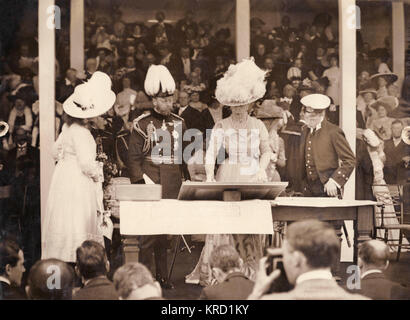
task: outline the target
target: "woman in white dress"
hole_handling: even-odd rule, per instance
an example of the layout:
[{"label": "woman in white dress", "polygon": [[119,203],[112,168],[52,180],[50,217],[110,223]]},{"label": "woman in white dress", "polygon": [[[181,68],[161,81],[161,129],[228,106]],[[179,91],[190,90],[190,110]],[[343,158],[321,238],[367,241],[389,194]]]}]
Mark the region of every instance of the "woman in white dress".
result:
[{"label": "woman in white dress", "polygon": [[[255,101],[264,96],[266,89],[265,72],[258,68],[253,60],[244,60],[236,65],[231,65],[223,78],[218,80],[215,95],[220,104],[231,106],[232,113],[229,117],[218,121],[213,128],[209,145],[205,158],[205,166],[207,182],[221,181],[233,183],[242,182],[267,182],[266,169],[273,155],[269,145],[269,134],[262,121],[248,115]],[[221,245],[231,245],[235,247],[243,261],[242,272],[249,278],[254,280],[259,259],[263,256],[263,252],[266,235],[236,234],[212,234],[206,236],[206,241],[199,260],[193,272],[185,278],[187,283],[199,283],[204,286],[214,284],[217,280],[213,275],[209,260],[212,250]],[[216,158],[222,145],[229,156],[220,165],[215,176],[214,171]]]},{"label": "woman in white dress", "polygon": [[335,53],[329,57],[330,64],[330,68],[326,69],[324,72],[322,77],[327,77],[329,80],[329,86],[328,86],[326,94],[333,99],[333,104],[335,105],[339,105],[340,80],[340,70],[338,64],[338,57]]},{"label": "woman in white dress", "polygon": [[103,178],[102,167],[96,160],[96,144],[93,137],[87,127],[87,119],[96,117],[108,111],[113,105],[115,101],[115,94],[111,90],[111,80],[107,75],[101,72],[96,72],[89,81],[76,87],[74,92],[64,103],[63,107],[66,114],[66,121],[58,138],[53,147],[53,156],[57,162],[52,179],[45,213],[42,218],[42,259],[55,258],[72,263],[76,261],[76,249],[86,240],[94,240],[104,245],[103,236],[98,223],[102,217],[102,182]]},{"label": "woman in white dress", "polygon": [[[386,158],[383,150],[384,146],[383,141],[370,129],[363,130],[363,139],[368,145],[368,150],[373,167],[374,179],[374,190],[374,195],[377,201],[380,201],[387,204],[385,209],[388,213],[394,211],[393,205],[387,205],[392,202],[392,200],[388,187],[384,186],[386,183],[384,179],[383,169],[385,160]],[[395,244],[398,244],[399,234],[399,230],[395,229],[389,229],[389,239],[395,239]],[[397,218],[391,217],[384,217],[384,225],[398,224],[399,222]],[[384,234],[382,230],[378,230],[378,237],[384,238]],[[408,244],[407,238],[403,238],[403,244]],[[376,206],[376,210],[380,213],[380,208]],[[380,225],[381,221],[376,221],[377,225]],[[397,249],[397,247],[391,247],[391,250]],[[406,251],[403,247],[401,251]]]}]

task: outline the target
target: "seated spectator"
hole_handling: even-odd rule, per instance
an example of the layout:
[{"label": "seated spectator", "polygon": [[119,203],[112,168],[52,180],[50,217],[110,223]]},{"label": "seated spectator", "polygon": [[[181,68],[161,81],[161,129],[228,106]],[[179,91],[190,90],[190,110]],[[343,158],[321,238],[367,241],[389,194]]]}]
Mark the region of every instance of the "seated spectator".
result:
[{"label": "seated spectator", "polygon": [[82,279],[83,287],[74,293],[73,300],[117,300],[118,296],[112,283],[108,280],[107,275],[109,271],[110,265],[107,259],[105,248],[100,244],[94,241],[86,240],[82,244],[76,251],[76,274]]},{"label": "seated spectator", "polygon": [[265,56],[266,52],[266,48],[264,43],[258,43],[256,46],[256,51],[254,55],[253,55],[255,59],[255,64],[256,64],[261,68],[263,68],[264,64]]},{"label": "seated spectator", "polygon": [[193,92],[190,95],[190,102],[188,107],[182,112],[180,116],[185,120],[185,122],[187,129],[195,128],[196,129],[200,130],[201,126],[200,122],[201,120],[201,113],[204,109],[203,107],[203,103],[199,101],[199,92],[195,91],[191,91]]},{"label": "seated spectator", "polygon": [[398,79],[397,75],[396,75],[392,73],[378,73],[371,76],[370,79],[374,87],[377,88],[377,98],[380,98],[388,96],[387,86],[394,82]]},{"label": "seated spectator", "polygon": [[169,24],[164,22],[165,20],[165,13],[162,11],[158,11],[155,16],[157,23],[153,25],[150,29],[149,34],[149,40],[151,43],[158,44],[164,41],[171,43],[173,43],[174,39],[174,32],[173,27]]},{"label": "seated spectator", "polygon": [[[144,87],[143,86],[144,77],[143,72],[142,70],[136,68],[135,60],[134,56],[129,55],[131,56],[127,56],[125,66],[125,72],[124,76],[130,79],[130,88],[134,90],[139,90]],[[124,86],[123,89],[124,91]]]},{"label": "seated spectator", "polygon": [[357,84],[357,87],[359,91],[368,88],[371,86],[370,79],[370,73],[366,70],[364,70],[359,73]]},{"label": "seated spectator", "polygon": [[85,70],[86,79],[90,79],[92,75],[96,70],[97,72],[97,60],[94,58],[88,58],[86,62],[86,72]]},{"label": "seated spectator", "polygon": [[384,152],[386,156],[386,161],[384,165],[384,177],[387,184],[397,184],[399,176],[398,175],[398,171],[404,157],[410,155],[410,146],[404,143],[401,137],[403,129],[403,124],[398,118],[391,123],[391,129],[392,137],[384,142]]},{"label": "seated spectator", "polygon": [[77,72],[78,71],[73,68],[69,68],[66,72],[66,76],[64,80],[57,85],[57,99],[55,99],[61,103],[62,103],[71,95],[73,94],[74,90],[74,89],[77,85],[81,84],[81,80],[77,78]]},{"label": "seated spectator", "polygon": [[66,263],[57,259],[46,259],[44,260],[39,260],[34,264],[29,273],[26,289],[27,297],[31,300],[72,300],[72,293],[74,282],[74,273],[71,267]]},{"label": "seated spectator", "polygon": [[215,248],[211,254],[210,259],[210,264],[213,273],[218,283],[211,286],[205,287],[202,291],[199,299],[204,300],[246,300],[252,290],[254,283],[250,280],[241,272],[240,272],[243,262],[238,253],[232,245],[222,245]]},{"label": "seated spectator", "polygon": [[152,275],[148,269],[142,263],[128,263],[117,269],[114,275],[114,285],[120,300],[163,300],[161,287],[159,283],[153,279]]},{"label": "seated spectator", "polygon": [[115,113],[123,119],[125,125],[128,127],[129,118],[130,110],[131,112],[131,107],[135,102],[137,95],[137,91],[131,89],[131,81],[129,77],[125,75],[122,80],[123,89],[117,96],[116,103],[115,101],[114,107]]},{"label": "seated spectator", "polygon": [[32,129],[33,123],[33,119],[32,112],[30,108],[26,102],[26,96],[18,92],[17,94],[9,97],[13,102],[14,100],[14,105],[11,111],[8,119],[10,140],[9,138],[9,146],[13,145],[13,141],[12,137],[15,131],[19,128],[21,128],[29,133]]},{"label": "seated spectator", "polygon": [[357,290],[351,290],[352,292],[356,292],[375,300],[406,300],[410,299],[410,289],[404,287],[397,283],[393,282],[385,277],[384,272],[389,266],[389,256],[390,254],[388,246],[383,242],[378,240],[369,240],[360,245],[358,253],[358,265],[360,269],[361,278],[360,285],[361,289]]},{"label": "seated spectator", "polygon": [[281,249],[268,249],[270,255],[283,255],[283,264],[287,280],[295,287],[291,291],[282,293],[270,293],[268,292],[273,282],[280,277],[281,270],[274,270],[271,274],[267,275],[267,263],[268,257],[265,257],[260,260],[258,272],[253,290],[248,299],[281,300],[347,300],[366,299],[365,297],[357,294],[350,294],[340,287],[334,279],[331,272],[331,268],[334,263],[340,256],[340,242],[333,228],[326,223],[316,220],[306,220],[293,223],[287,228],[285,239]]},{"label": "seated spectator", "polygon": [[363,90],[359,91],[359,95],[357,98],[357,115],[358,127],[364,129],[368,128],[375,118],[377,118],[377,112],[373,106],[374,102],[376,102],[377,92],[374,88],[363,88]]},{"label": "seated spectator", "polygon": [[279,103],[278,104],[281,108],[285,110],[289,110],[290,108],[291,103],[292,105],[293,100],[296,96],[297,91],[296,90],[291,84],[288,84],[284,86],[283,91],[283,97],[279,99]]},{"label": "seated spectator", "polygon": [[182,91],[179,93],[178,102],[174,107],[175,107],[175,111],[174,112],[181,116],[182,113],[188,108],[190,100],[189,99],[189,95],[186,91]]},{"label": "seated spectator", "polygon": [[323,76],[323,77],[327,77],[329,80],[329,85],[327,89],[326,93],[331,99],[332,97],[333,102],[335,105],[339,105],[340,80],[340,76],[339,61],[337,54],[333,54],[328,57],[330,63],[330,67],[324,71]]},{"label": "seated spectator", "polygon": [[25,295],[20,289],[22,277],[25,271],[24,264],[24,256],[23,251],[19,248],[18,244],[11,240],[2,240],[0,243],[0,300],[21,300],[26,299]]},{"label": "seated spectator", "polygon": [[303,73],[302,75],[303,64],[303,60],[300,58],[296,58],[298,59],[295,59],[292,67],[290,68],[289,69],[287,73],[287,78],[289,81],[293,78],[295,77],[298,78],[305,78],[305,74]]},{"label": "seated spectator", "polygon": [[377,114],[373,121],[370,124],[369,128],[376,132],[382,140],[387,140],[391,139],[392,134],[391,129],[392,123],[395,119],[388,117],[388,113],[392,111],[394,107],[394,102],[389,97],[385,97],[378,100],[371,106],[376,109]]}]

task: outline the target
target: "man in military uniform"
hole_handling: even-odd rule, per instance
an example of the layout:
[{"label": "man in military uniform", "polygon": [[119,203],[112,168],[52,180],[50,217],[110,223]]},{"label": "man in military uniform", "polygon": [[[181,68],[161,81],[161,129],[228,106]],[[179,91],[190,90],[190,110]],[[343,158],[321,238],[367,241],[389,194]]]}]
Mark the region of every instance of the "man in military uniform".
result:
[{"label": "man in military uniform", "polygon": [[[154,108],[147,113],[142,115],[134,120],[129,142],[128,165],[131,183],[144,183],[144,174],[155,183],[162,185],[162,198],[169,199],[176,199],[182,182],[182,139],[185,129],[184,120],[171,112],[173,105],[173,95],[175,88],[175,82],[166,67],[153,65],[148,71],[145,82],[145,91],[152,99]],[[153,249],[155,258],[156,278],[164,288],[172,288],[172,284],[167,280],[167,235],[152,235],[148,236],[141,236],[139,240],[140,248],[140,262],[149,267]]]},{"label": "man in military uniform", "polygon": [[349,178],[355,167],[356,159],[346,139],[342,130],[337,126],[329,122],[325,118],[325,113],[330,104],[330,100],[327,96],[320,94],[311,94],[301,99],[306,122],[306,126],[302,132],[302,142],[300,146],[302,156],[300,160],[304,162],[303,179],[303,190],[304,196],[323,197],[334,197],[341,196],[342,192],[342,188]]},{"label": "man in military uniform", "polygon": [[[300,150],[303,171],[302,174],[303,180],[302,184],[304,197],[341,197],[343,185],[347,182],[355,167],[356,161],[355,156],[350,147],[342,130],[337,126],[325,120],[326,110],[330,105],[331,101],[329,97],[321,94],[311,94],[301,98],[306,126],[302,131]],[[333,227],[341,240],[341,231],[344,221],[339,219],[338,221],[328,221]],[[338,273],[340,268],[340,262],[335,267],[335,272]]]}]

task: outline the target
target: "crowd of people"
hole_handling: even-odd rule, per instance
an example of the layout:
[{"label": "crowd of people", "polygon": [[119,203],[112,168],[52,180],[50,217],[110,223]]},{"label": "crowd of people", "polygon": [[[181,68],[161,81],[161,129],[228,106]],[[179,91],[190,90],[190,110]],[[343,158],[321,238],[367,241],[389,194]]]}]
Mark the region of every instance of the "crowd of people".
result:
[{"label": "crowd of people", "polygon": [[[85,162],[98,157],[104,162],[104,189],[108,200],[112,178],[123,177],[133,183],[144,183],[140,161],[145,147],[143,136],[153,124],[158,127],[184,119],[184,130],[195,129],[205,138],[211,129],[253,129],[259,132],[259,144],[243,151],[257,156],[260,167],[245,181],[289,181],[286,195],[341,196],[343,187],[356,165],[356,199],[373,199],[372,184],[402,184],[407,182],[410,148],[401,138],[404,127],[410,124],[410,79],[406,78],[401,89],[395,83],[399,77],[391,72],[391,42],[386,39],[384,48],[373,48],[358,37],[357,76],[357,144],[355,157],[338,125],[340,104],[340,78],[337,37],[332,30],[332,18],[328,13],[318,14],[312,21],[293,26],[290,16],[283,16],[280,25],[267,32],[261,19],[251,18],[251,54],[256,68],[244,69],[236,87],[255,86],[255,99],[244,99],[231,102],[238,97],[225,98],[235,92],[231,83],[221,89],[227,74],[233,77],[235,56],[229,28],[216,28],[206,20],[196,22],[194,11],[187,11],[182,19],[173,25],[168,24],[163,10],[155,14],[156,23],[123,23],[120,10],[114,11],[111,18],[97,16],[93,9],[87,8],[85,23],[85,71],[70,68],[68,34],[63,32],[58,36],[56,62],[55,123],[56,139],[64,127],[69,128],[56,143],[62,145],[73,138],[72,150],[91,150],[96,144],[96,152],[83,152]],[[27,297],[37,297],[34,289],[47,265],[61,263],[47,259],[40,260],[40,234],[44,237],[44,230],[55,230],[56,220],[51,219],[41,234],[40,227],[38,60],[33,50],[35,41],[31,38],[21,43],[19,51],[5,58],[0,90],[1,100],[0,118],[5,134],[1,137],[0,174],[0,210],[5,213],[0,216],[1,237],[14,239],[23,248],[29,274]],[[105,293],[111,297],[146,297],[148,291],[158,298],[160,293],[150,273],[141,265],[124,265],[114,275],[115,290],[106,278],[108,271],[106,253],[110,261],[113,253],[107,238],[99,237],[95,242],[105,245],[107,253],[101,251],[96,243],[88,243],[74,252],[79,244],[77,240],[59,245],[57,255],[67,262],[77,261],[76,272],[86,286],[96,281],[98,286],[109,287]],[[251,291],[250,278],[258,283],[257,262],[261,257],[264,240],[255,235],[219,235],[213,239],[207,236],[203,257],[189,278],[208,285],[212,282],[238,282]],[[101,73],[108,75],[114,96],[102,94],[98,99],[107,103],[106,112],[88,118],[87,124],[81,122],[93,135],[71,124],[80,124],[67,115],[66,103],[75,110],[78,101],[68,101],[97,76],[101,80]],[[224,164],[207,166],[198,160],[210,155],[205,144],[183,165],[183,179],[194,181],[240,181],[241,165]],[[151,93],[146,90],[149,69],[158,65],[164,66],[175,82],[172,88]],[[159,264],[165,264],[165,269],[155,276],[163,287],[166,273],[165,239],[146,238],[147,248],[142,248],[141,257],[152,253],[143,251],[154,244]],[[77,176],[83,198],[64,209],[81,215],[80,204],[87,210],[86,202],[95,196],[83,185],[91,183]],[[164,183],[160,174],[155,182],[163,184],[163,198],[176,198],[179,186],[172,172]],[[50,212],[64,201],[55,190],[71,178],[71,166],[55,183]],[[322,124],[331,139],[316,140],[303,134],[307,124],[312,129]],[[304,145],[306,141],[323,146],[338,145],[330,153],[318,158]],[[101,265],[88,273],[79,260],[86,254],[97,255]],[[172,103],[173,116],[158,117],[153,110],[168,102]],[[80,160],[80,169],[94,181],[101,181],[97,168],[83,168]],[[96,294],[93,288],[82,289],[72,296],[85,298]],[[221,265],[225,260],[214,255],[227,255],[235,261],[231,269]],[[309,102],[313,94],[327,97],[322,106]],[[60,265],[65,271],[68,289],[74,278],[71,268]],[[208,288],[201,297],[217,297],[221,293]],[[58,233],[46,241],[52,246],[57,246]],[[237,264],[240,259],[250,255],[253,260]],[[306,180],[317,181],[318,185],[307,187]],[[262,296],[267,292],[256,286],[256,294]],[[71,290],[61,293],[61,297],[71,297]],[[226,100],[218,96],[217,83]],[[46,288],[37,288],[41,298]],[[118,249],[119,244],[113,238],[112,245]],[[224,151],[228,153],[233,146],[228,144]],[[131,287],[128,281],[142,282]],[[262,77],[263,88],[256,88]],[[59,151],[57,147],[54,157],[58,161]],[[210,156],[215,160],[220,149]],[[109,208],[107,200],[101,211]],[[244,74],[251,69],[246,82]],[[74,231],[80,224],[71,224]],[[107,108],[112,99],[113,108]],[[110,217],[116,223],[119,217]],[[329,163],[318,163],[324,159]]]},{"label": "crowd of people", "polygon": [[[393,299],[406,300],[410,298],[410,289],[390,280],[384,273],[389,265],[389,250],[386,244],[377,240],[372,240],[362,243],[359,249],[358,271],[355,279],[343,287],[335,281],[330,270],[333,263],[340,257],[340,242],[331,226],[315,219],[293,223],[289,228],[282,248],[269,249],[267,255],[260,260],[256,282],[251,281],[240,271],[243,261],[234,247],[230,245],[222,245],[215,248],[211,255],[211,268],[218,280],[218,284],[204,288],[200,295],[199,300],[324,300],[360,300],[365,299],[388,300]],[[22,282],[25,261],[22,249],[13,240],[1,240],[0,245],[0,299],[11,300],[141,300],[164,300],[161,287],[147,267],[138,262],[125,264],[115,271],[112,282],[108,277],[110,266],[104,247],[97,242],[88,240],[83,242],[76,250],[76,262],[72,264],[53,258],[39,260],[32,266],[23,287]],[[283,267],[278,267],[281,262]]]}]

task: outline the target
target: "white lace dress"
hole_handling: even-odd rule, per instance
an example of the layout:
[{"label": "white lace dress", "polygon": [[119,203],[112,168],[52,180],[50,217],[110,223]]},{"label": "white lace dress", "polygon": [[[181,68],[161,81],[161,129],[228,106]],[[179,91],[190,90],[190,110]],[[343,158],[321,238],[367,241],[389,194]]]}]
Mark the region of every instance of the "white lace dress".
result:
[{"label": "white lace dress", "polygon": [[101,181],[102,169],[96,161],[96,144],[89,130],[77,124],[72,124],[70,127],[64,125],[62,131],[53,147],[53,156],[57,163],[53,174],[45,213],[42,217],[42,259],[57,258],[67,262],[76,262],[75,250],[86,240],[94,240],[104,245],[102,234],[98,226],[99,217],[96,212],[102,208],[102,183],[95,180]]}]

